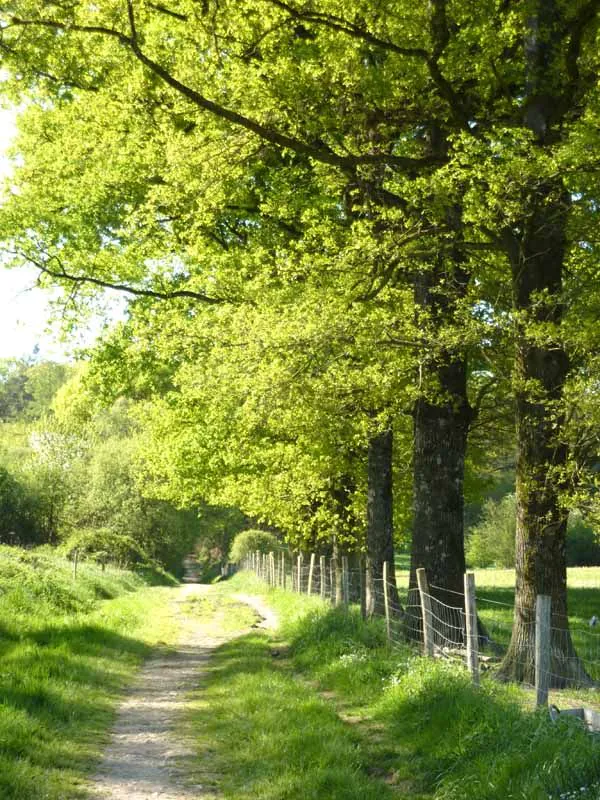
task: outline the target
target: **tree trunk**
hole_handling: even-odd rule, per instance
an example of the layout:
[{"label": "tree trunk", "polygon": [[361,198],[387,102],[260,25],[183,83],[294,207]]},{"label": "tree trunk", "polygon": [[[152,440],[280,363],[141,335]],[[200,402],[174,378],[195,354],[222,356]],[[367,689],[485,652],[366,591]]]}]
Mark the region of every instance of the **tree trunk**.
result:
[{"label": "tree trunk", "polygon": [[[535,603],[537,594],[546,594],[552,598],[551,669],[553,686],[560,687],[570,683],[587,684],[590,680],[574,650],[568,625],[565,544],[568,512],[561,504],[560,493],[566,487],[568,448],[561,436],[564,420],[563,391],[570,367],[569,358],[562,345],[560,328],[563,314],[562,288],[570,194],[559,177],[530,179],[523,189],[523,212],[520,224],[504,234],[511,266],[515,317],[515,365],[517,440],[517,508],[515,613],[511,640],[499,676],[529,683],[534,682]],[[564,68],[562,60],[560,32],[564,27],[563,10],[555,0],[538,0],[531,8],[524,45],[526,75],[523,125],[534,135],[537,148],[551,147],[558,131]]]},{"label": "tree trunk", "polygon": [[[465,568],[464,537],[464,474],[468,432],[473,416],[467,393],[467,360],[465,354],[443,347],[444,333],[456,327],[454,316],[456,305],[466,293],[470,276],[461,266],[458,242],[450,253],[452,257],[447,267],[442,261],[416,281],[415,296],[417,307],[428,312],[431,328],[429,334],[434,344],[421,365],[421,379],[422,395],[416,401],[413,412],[414,436],[413,455],[413,533],[409,590],[411,595],[408,634],[412,638],[421,638],[421,622],[416,593],[416,569],[426,569],[431,595],[440,603],[453,608],[462,607],[463,579]],[[462,618],[455,610],[449,611],[440,606],[438,616],[445,621],[438,632],[440,642],[460,643],[463,639]],[[440,290],[440,286],[454,286],[454,291]],[[458,231],[461,224],[457,221],[455,225]],[[436,349],[435,341],[442,342]]]},{"label": "tree trunk", "polygon": [[567,614],[566,558],[565,553],[568,510],[561,506],[560,493],[566,486],[568,446],[560,437],[564,421],[563,390],[570,366],[568,357],[560,341],[560,326],[563,312],[561,296],[566,227],[569,199],[559,180],[543,182],[536,188],[530,216],[521,236],[510,248],[514,303],[516,315],[515,370],[517,438],[517,470],[516,493],[517,505],[515,613],[511,641],[500,671],[501,677],[527,683],[534,683],[535,607],[537,593],[552,597],[552,686],[559,687],[574,683],[590,683],[589,678],[575,652],[570,635]]},{"label": "tree trunk", "polygon": [[[471,412],[466,393],[466,363],[461,359],[438,371],[443,390],[451,400],[443,404],[435,404],[423,398],[417,400],[414,411],[414,447],[413,451],[414,501],[414,522],[409,589],[416,590],[416,569],[425,568],[432,596],[440,603],[453,608],[462,607],[463,577],[465,570],[464,535],[464,500],[463,491],[466,448]],[[459,615],[440,606],[436,616],[445,621],[438,633],[440,642],[461,643],[463,634]],[[421,634],[420,614],[413,608],[413,616],[418,617],[410,625],[413,637]]]},{"label": "tree trunk", "polygon": [[387,561],[390,566],[388,581],[388,588],[391,606],[400,613],[401,606],[396,584],[394,564],[392,463],[393,437],[392,429],[388,429],[372,436],[369,441],[368,450],[367,543],[367,560],[366,611],[368,616],[385,614],[385,607],[383,589],[383,564]]}]

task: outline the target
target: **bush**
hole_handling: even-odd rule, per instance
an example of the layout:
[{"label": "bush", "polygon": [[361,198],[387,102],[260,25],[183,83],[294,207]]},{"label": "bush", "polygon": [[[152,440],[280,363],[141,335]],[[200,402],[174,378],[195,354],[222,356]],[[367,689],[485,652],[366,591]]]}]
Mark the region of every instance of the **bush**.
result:
[{"label": "bush", "polygon": [[600,546],[595,531],[584,520],[580,512],[576,511],[571,513],[569,520],[569,526],[566,544],[566,557],[568,566],[590,566],[600,564]]},{"label": "bush", "polygon": [[516,512],[516,499],[513,493],[504,496],[500,501],[489,500],[484,503],[481,521],[471,529],[468,535],[466,547],[466,559],[469,565],[479,567],[491,567],[510,568],[514,566],[515,558]]},{"label": "bush", "polygon": [[[483,567],[513,568],[515,561],[516,511],[516,499],[514,494],[507,494],[500,501],[489,500],[484,504],[482,517],[479,523],[471,528],[467,538],[466,549],[466,561],[472,567]],[[600,564],[600,544],[594,530],[584,521],[580,512],[574,511],[569,515],[566,545],[567,566],[588,566]]]},{"label": "bush", "polygon": [[262,553],[267,553],[275,551],[280,547],[279,542],[275,535],[267,531],[250,529],[237,534],[232,543],[229,556],[231,562],[239,563],[251,552],[259,551]]}]

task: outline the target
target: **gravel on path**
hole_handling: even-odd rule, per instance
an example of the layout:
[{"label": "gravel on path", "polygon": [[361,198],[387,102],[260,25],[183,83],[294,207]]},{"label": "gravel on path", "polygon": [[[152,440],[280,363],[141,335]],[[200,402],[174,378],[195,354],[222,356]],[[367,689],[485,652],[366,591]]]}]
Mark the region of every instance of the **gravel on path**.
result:
[{"label": "gravel on path", "polygon": [[[195,756],[192,742],[183,740],[177,727],[180,715],[187,705],[189,692],[196,688],[213,650],[232,636],[208,634],[201,624],[193,625],[187,624],[181,642],[172,652],[150,660],[141,670],[135,684],[120,707],[111,740],[92,784],[91,797],[101,800],[212,800],[219,795],[214,786],[190,785],[187,779],[186,761],[192,766]],[[185,616],[183,605],[186,601],[210,593],[211,586],[198,584],[184,584],[176,590],[174,615]]]}]

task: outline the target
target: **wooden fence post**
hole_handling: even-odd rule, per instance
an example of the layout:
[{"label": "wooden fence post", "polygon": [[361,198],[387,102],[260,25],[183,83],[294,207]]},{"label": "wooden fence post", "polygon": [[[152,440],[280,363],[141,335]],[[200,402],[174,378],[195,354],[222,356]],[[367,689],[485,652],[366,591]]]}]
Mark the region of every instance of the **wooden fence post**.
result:
[{"label": "wooden fence post", "polygon": [[386,560],[383,564],[383,581],[384,601],[386,625],[386,634],[389,643],[391,640],[391,624],[389,600],[388,583],[388,563]]},{"label": "wooden fence post", "polygon": [[335,558],[332,556],[330,560],[330,599],[332,604],[336,604],[336,588],[335,577],[336,567]]},{"label": "wooden fence post", "polygon": [[430,657],[434,655],[434,638],[433,623],[428,583],[425,568],[419,568],[416,572],[420,597],[423,621],[424,654]]},{"label": "wooden fence post", "polygon": [[536,624],[535,647],[535,670],[536,706],[546,706],[548,702],[548,697],[550,681],[551,622],[551,597],[546,595],[538,595],[536,599]]},{"label": "wooden fence post", "polygon": [[281,588],[285,590],[286,586],[286,572],[285,555],[285,551],[281,551]]},{"label": "wooden fence post", "polygon": [[297,592],[301,594],[302,588],[302,572],[301,574],[303,557],[300,553],[297,558]]},{"label": "wooden fence post", "polygon": [[478,635],[475,584],[475,579],[474,572],[465,572],[464,579],[465,615],[466,627],[466,642],[467,666],[471,674],[473,683],[479,686],[479,668]]},{"label": "wooden fence post", "polygon": [[348,556],[343,554],[342,559],[342,601],[345,606],[349,605],[349,579]]},{"label": "wooden fence post", "polygon": [[313,552],[310,557],[309,573],[308,577],[308,581],[307,594],[310,595],[312,594],[313,579],[314,573],[315,557],[315,553]]},{"label": "wooden fence post", "polygon": [[320,572],[320,597],[324,600],[326,596],[326,558],[322,555],[319,560]]},{"label": "wooden fence post", "polygon": [[360,602],[361,617],[364,621],[367,617],[366,588],[366,560],[363,554],[359,558],[359,580]]}]

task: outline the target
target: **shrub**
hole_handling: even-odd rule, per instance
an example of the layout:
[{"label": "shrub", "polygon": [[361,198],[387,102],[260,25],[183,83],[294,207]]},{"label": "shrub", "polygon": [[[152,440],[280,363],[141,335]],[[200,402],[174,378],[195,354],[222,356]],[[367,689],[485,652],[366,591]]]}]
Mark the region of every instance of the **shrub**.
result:
[{"label": "shrub", "polygon": [[481,521],[471,529],[468,536],[466,550],[466,559],[471,566],[484,567],[500,567],[509,568],[514,566],[515,556],[516,512],[516,500],[513,493],[504,496],[500,501],[489,500],[484,503]]},{"label": "shrub", "polygon": [[275,535],[267,531],[251,529],[237,534],[232,543],[229,556],[231,562],[239,563],[251,552],[259,551],[263,553],[268,553],[276,550],[280,547],[279,542]]},{"label": "shrub", "polygon": [[[484,504],[482,517],[479,523],[471,528],[466,542],[466,560],[471,567],[487,567],[512,568],[515,562],[516,512],[516,500],[514,494],[507,494],[499,501],[489,500]],[[574,510],[569,517],[566,544],[567,566],[587,566],[600,564],[600,544],[594,531],[584,520],[580,512]]]},{"label": "shrub", "polygon": [[569,520],[569,526],[566,544],[566,557],[568,566],[590,566],[600,564],[600,544],[594,530],[584,520],[580,512],[576,511],[571,513]]}]

